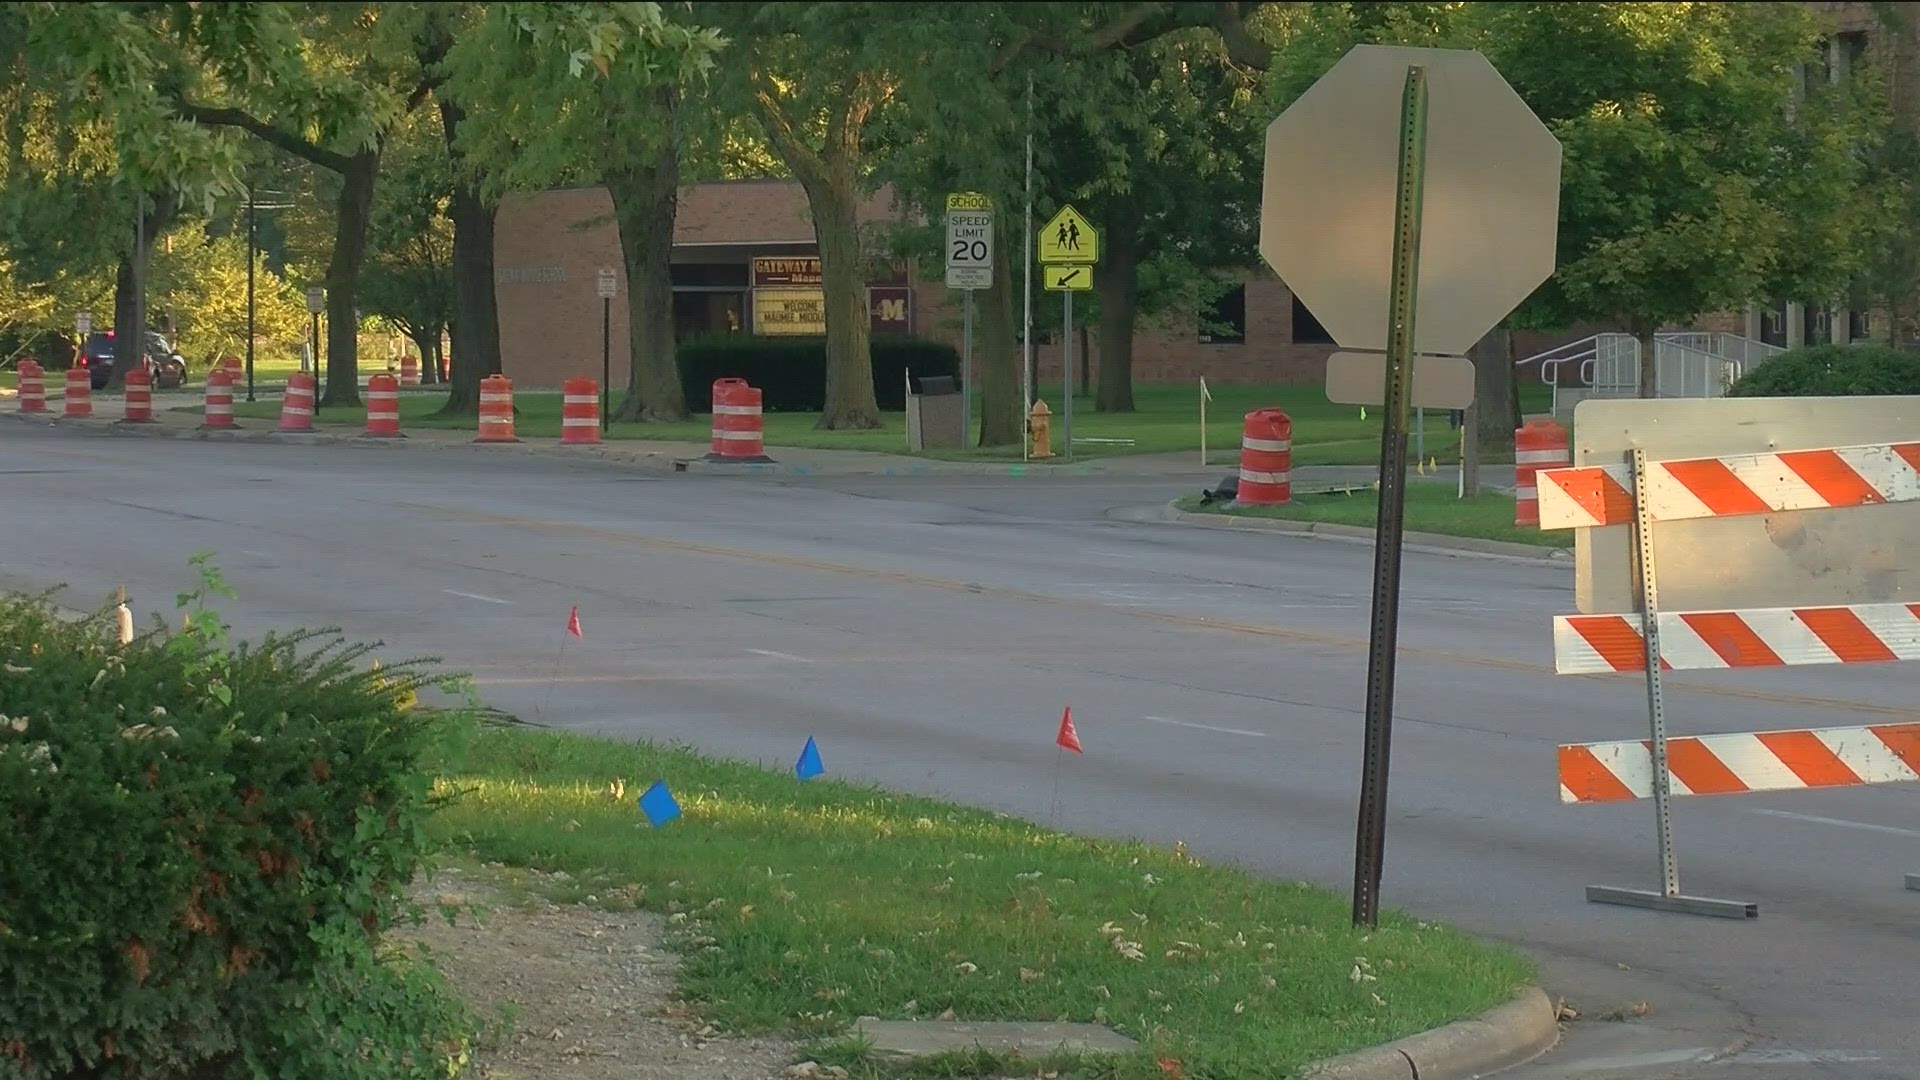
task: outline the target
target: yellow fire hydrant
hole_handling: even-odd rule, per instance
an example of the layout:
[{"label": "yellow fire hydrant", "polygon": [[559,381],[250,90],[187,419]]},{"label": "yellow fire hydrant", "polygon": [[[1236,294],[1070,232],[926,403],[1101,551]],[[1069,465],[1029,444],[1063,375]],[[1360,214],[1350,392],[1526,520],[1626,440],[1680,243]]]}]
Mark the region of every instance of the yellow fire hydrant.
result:
[{"label": "yellow fire hydrant", "polygon": [[1029,455],[1033,458],[1049,458],[1054,455],[1051,447],[1050,410],[1045,401],[1036,399],[1031,408],[1028,419],[1031,450]]}]

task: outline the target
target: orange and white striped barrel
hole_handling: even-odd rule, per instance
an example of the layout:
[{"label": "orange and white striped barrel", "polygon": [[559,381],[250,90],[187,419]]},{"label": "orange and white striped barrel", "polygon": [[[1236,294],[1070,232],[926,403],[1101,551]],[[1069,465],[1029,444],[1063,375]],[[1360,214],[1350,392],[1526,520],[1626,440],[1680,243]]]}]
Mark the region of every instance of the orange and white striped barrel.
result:
[{"label": "orange and white striped barrel", "polygon": [[496,374],[483,379],[480,386],[478,432],[475,443],[516,443],[512,382],[504,376]]},{"label": "orange and white striped barrel", "polygon": [[413,356],[409,354],[405,354],[400,357],[399,368],[400,372],[399,383],[402,387],[417,387],[421,385],[421,371],[419,358]]},{"label": "orange and white striped barrel", "polygon": [[598,382],[590,378],[572,378],[564,381],[561,444],[588,445],[601,443],[600,424],[599,389]]},{"label": "orange and white striped barrel", "polygon": [[63,414],[66,418],[88,418],[92,416],[91,384],[91,375],[89,369],[82,367],[74,367],[67,370],[65,380],[65,394]]},{"label": "orange and white striped barrel", "polygon": [[278,430],[284,432],[311,432],[313,427],[314,404],[316,393],[316,378],[309,372],[295,372],[289,375],[282,403],[282,407]]},{"label": "orange and white striped barrel", "polygon": [[233,411],[233,375],[223,364],[209,371],[205,387],[203,427],[210,429],[231,429],[236,427]]},{"label": "orange and white striped barrel", "polygon": [[18,366],[17,376],[19,401],[18,410],[24,414],[46,413],[45,382],[44,369],[33,359],[23,359]]},{"label": "orange and white striped barrel", "polygon": [[771,460],[764,452],[762,406],[763,392],[739,378],[723,378],[715,381],[712,392],[712,439],[708,460],[743,462],[766,462]]},{"label": "orange and white striped barrel", "polygon": [[366,409],[365,436],[376,438],[402,438],[399,409],[399,384],[395,376],[385,373],[378,373],[369,377],[365,391]]},{"label": "orange and white striped barrel", "polygon": [[1279,409],[1261,409],[1247,413],[1244,418],[1241,459],[1235,501],[1243,505],[1283,505],[1290,502],[1291,440],[1291,418]]},{"label": "orange and white striped barrel", "polygon": [[232,386],[238,387],[246,383],[244,362],[240,357],[229,355],[221,359],[220,365],[230,376]]},{"label": "orange and white striped barrel", "polygon": [[152,382],[151,375],[144,364],[135,366],[127,372],[125,384],[125,405],[123,422],[137,424],[153,423]]},{"label": "orange and white striped barrel", "polygon": [[1538,526],[1540,521],[1536,474],[1539,470],[1564,467],[1571,463],[1567,429],[1550,418],[1534,418],[1515,431],[1515,524]]}]

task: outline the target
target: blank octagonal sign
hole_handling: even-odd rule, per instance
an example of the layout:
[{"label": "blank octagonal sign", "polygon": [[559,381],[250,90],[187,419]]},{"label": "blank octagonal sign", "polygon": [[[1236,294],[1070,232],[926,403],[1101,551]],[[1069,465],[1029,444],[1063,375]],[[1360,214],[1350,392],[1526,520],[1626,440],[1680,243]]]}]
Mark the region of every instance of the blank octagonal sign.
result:
[{"label": "blank octagonal sign", "polygon": [[1428,76],[1428,116],[1415,349],[1425,353],[1463,354],[1553,272],[1561,162],[1561,145],[1484,57],[1472,51],[1360,45],[1353,49],[1268,127],[1260,239],[1261,255],[1344,349],[1385,350],[1402,96],[1409,65],[1422,65]]}]

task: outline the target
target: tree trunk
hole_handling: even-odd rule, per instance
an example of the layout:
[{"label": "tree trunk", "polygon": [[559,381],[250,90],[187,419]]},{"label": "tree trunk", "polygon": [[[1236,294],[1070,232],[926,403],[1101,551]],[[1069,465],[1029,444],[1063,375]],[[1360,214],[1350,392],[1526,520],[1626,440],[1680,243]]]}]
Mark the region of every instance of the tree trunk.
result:
[{"label": "tree trunk", "polygon": [[860,242],[856,213],[859,198],[854,174],[850,167],[812,178],[806,185],[822,262],[826,343],[825,407],[817,427],[824,429],[874,429],[881,426],[872,375],[865,282],[866,261]]},{"label": "tree trunk", "polygon": [[[1132,211],[1121,211],[1105,224],[1105,258],[1095,282],[1100,301],[1099,333],[1100,361],[1095,411],[1106,413],[1135,412],[1131,371],[1137,306],[1138,248],[1138,220]],[[1082,348],[1082,387],[1085,391],[1085,352]]]},{"label": "tree trunk", "polygon": [[[147,194],[144,203],[143,221],[136,229],[130,255],[121,260],[117,271],[112,329],[115,333],[115,361],[112,367],[109,386],[123,387],[126,374],[144,353],[145,343],[142,323],[150,323],[144,299],[135,291],[150,281],[149,267],[157,233],[164,232],[177,216],[178,200],[168,192],[159,195]],[[96,330],[109,329],[96,323]]]},{"label": "tree trunk", "polygon": [[994,287],[976,295],[976,361],[981,403],[979,446],[1018,446],[1023,443],[1021,357],[1018,335],[1018,319],[1014,301],[1017,260],[1002,257],[995,266]]},{"label": "tree trunk", "polygon": [[[454,308],[450,334],[454,367],[450,374],[451,392],[441,415],[478,416],[479,385],[485,377],[502,372],[494,261],[494,233],[497,202],[483,198],[476,184],[458,181],[450,195],[448,213],[453,232]],[[463,162],[454,143],[465,116],[464,108],[436,94],[444,140],[458,176]]]},{"label": "tree trunk", "polygon": [[408,334],[409,338],[420,354],[421,374],[422,385],[429,385],[438,382],[437,374],[434,369],[438,365],[434,354],[437,350],[441,327],[419,329]]},{"label": "tree trunk", "polygon": [[366,150],[354,155],[342,175],[342,185],[336,204],[336,240],[326,276],[327,353],[326,386],[320,404],[329,408],[360,404],[357,361],[358,320],[356,310],[357,285],[366,250],[367,234],[379,162],[378,150]]},{"label": "tree trunk", "polygon": [[1634,319],[1628,323],[1639,347],[1638,395],[1642,398],[1654,398],[1658,396],[1656,337],[1657,323],[1642,319]]},{"label": "tree trunk", "polygon": [[630,363],[628,389],[614,416],[624,420],[676,420],[688,416],[687,394],[678,370],[671,273],[672,240],[677,214],[677,191],[679,183],[679,147],[677,137],[664,141],[653,166],[606,178],[618,225],[628,291]]},{"label": "tree trunk", "polygon": [[1468,353],[1474,364],[1475,382],[1474,403],[1485,406],[1475,410],[1467,441],[1491,459],[1512,457],[1516,424],[1512,420],[1508,404],[1513,396],[1514,366],[1511,360],[1511,332],[1503,329],[1495,329],[1483,337]]}]

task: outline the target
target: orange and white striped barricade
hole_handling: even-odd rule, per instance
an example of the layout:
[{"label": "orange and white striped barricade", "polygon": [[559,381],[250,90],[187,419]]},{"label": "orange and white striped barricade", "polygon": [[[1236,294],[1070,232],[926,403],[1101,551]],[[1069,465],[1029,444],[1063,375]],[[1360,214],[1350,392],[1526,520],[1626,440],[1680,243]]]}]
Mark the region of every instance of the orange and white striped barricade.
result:
[{"label": "orange and white striped barricade", "polygon": [[419,358],[413,356],[409,354],[402,354],[399,363],[399,385],[403,387],[417,387],[421,385],[421,371]]},{"label": "orange and white striped barricade", "polygon": [[1523,526],[1540,524],[1536,477],[1540,469],[1564,467],[1571,463],[1568,434],[1565,427],[1549,418],[1534,418],[1515,431],[1515,524]]},{"label": "orange and white striped barricade", "polygon": [[127,372],[124,389],[125,405],[123,419],[119,422],[130,424],[154,424],[152,393],[152,377],[145,365],[136,365]]},{"label": "orange and white striped barricade", "polygon": [[69,419],[89,418],[93,415],[91,392],[91,373],[86,367],[71,367],[66,371],[63,416]]},{"label": "orange and white striped barricade", "polygon": [[[1920,536],[1920,442],[1908,441],[1920,397],[1864,399],[1725,399],[1708,402],[1612,401],[1583,403],[1578,418],[1580,465],[1538,470],[1538,522],[1543,529],[1582,529],[1587,539],[1575,547],[1582,613],[1554,618],[1555,671],[1564,674],[1640,673],[1645,681],[1650,739],[1562,745],[1558,757],[1560,796],[1568,804],[1653,799],[1662,881],[1658,891],[1588,886],[1588,901],[1729,918],[1757,917],[1757,903],[1682,895],[1670,824],[1670,798],[1920,781],[1920,723],[1669,737],[1662,684],[1664,672],[1788,667],[1920,660],[1920,603],[1884,599],[1887,575],[1920,566],[1909,545],[1888,548],[1889,537]],[[1670,611],[1661,604],[1662,577],[1675,577],[1683,602]],[[1865,438],[1857,445],[1821,445],[1838,431]],[[1632,591],[1597,574],[1624,566]],[[1812,563],[1793,552],[1809,542],[1820,548]],[[1781,606],[1784,592],[1811,602]]]},{"label": "orange and white striped barricade", "polygon": [[246,383],[245,368],[244,361],[238,356],[228,355],[221,359],[220,366],[230,377],[232,386],[238,388]]},{"label": "orange and white striped barricade", "polygon": [[211,430],[229,430],[237,427],[233,411],[233,390],[234,380],[230,371],[222,365],[209,370],[204,393],[203,428]]},{"label": "orange and white striped barricade", "polygon": [[712,440],[707,460],[740,463],[767,463],[773,460],[765,454],[762,410],[763,392],[739,378],[723,378],[715,381],[712,391]]},{"label": "orange and white striped barricade", "polygon": [[385,373],[378,373],[369,377],[365,392],[366,409],[365,436],[371,438],[404,438],[401,429],[399,407],[399,384],[395,376]]},{"label": "orange and white striped barricade", "polygon": [[1291,420],[1285,412],[1269,408],[1249,412],[1244,416],[1240,463],[1234,502],[1240,505],[1255,506],[1285,505],[1290,502]]},{"label": "orange and white striped barricade", "polygon": [[516,443],[515,424],[512,382],[505,377],[497,374],[482,379],[480,386],[478,428],[475,443]]},{"label": "orange and white striped barricade", "polygon": [[314,405],[317,385],[315,377],[309,372],[300,371],[289,374],[283,398],[278,430],[284,433],[305,433],[313,431]]},{"label": "orange and white striped barricade", "polygon": [[601,442],[601,423],[598,381],[588,378],[573,378],[563,381],[562,421],[561,444],[566,445],[595,445]]},{"label": "orange and white striped barricade", "polygon": [[18,411],[23,414],[41,414],[47,412],[44,368],[31,358],[20,361],[17,371]]}]

